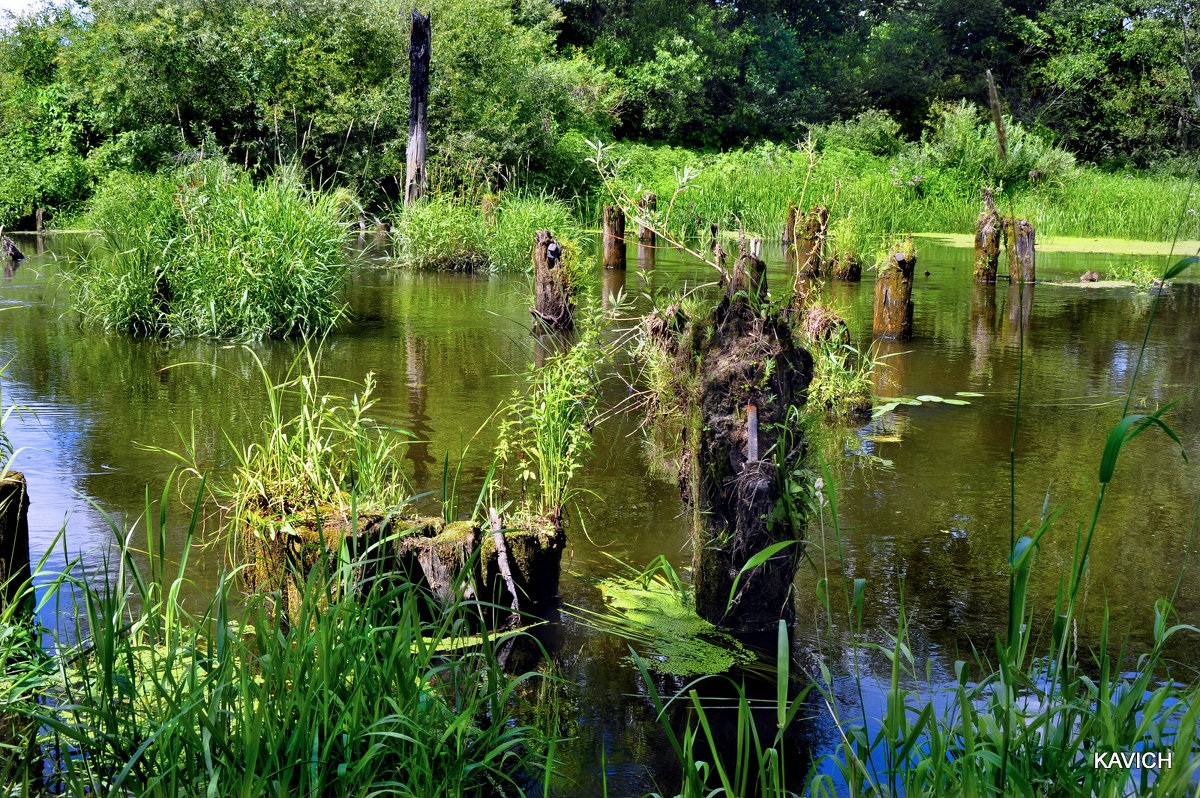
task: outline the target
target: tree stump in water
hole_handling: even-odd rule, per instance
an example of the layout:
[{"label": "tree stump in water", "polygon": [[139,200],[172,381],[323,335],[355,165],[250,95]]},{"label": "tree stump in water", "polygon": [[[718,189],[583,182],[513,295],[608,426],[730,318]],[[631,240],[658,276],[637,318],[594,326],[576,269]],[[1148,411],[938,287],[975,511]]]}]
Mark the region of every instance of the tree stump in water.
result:
[{"label": "tree stump in water", "polygon": [[875,285],[873,327],[875,336],[907,340],[912,336],[913,311],[912,292],[916,262],[916,257],[911,248],[907,251],[896,252],[888,256],[884,264],[879,267]]},{"label": "tree stump in water", "polygon": [[609,205],[604,205],[602,221],[603,229],[603,264],[606,269],[626,269],[625,224],[625,217],[623,212],[620,208]]},{"label": "tree stump in water", "polygon": [[985,199],[987,210],[978,216],[974,250],[974,277],[977,282],[995,282],[997,278],[1001,228],[1002,224],[1001,219],[995,208],[991,191],[985,189]]},{"label": "tree stump in water", "polygon": [[821,205],[810,210],[806,215],[796,248],[796,264],[797,272],[800,276],[814,278],[819,277],[824,254],[824,245],[829,213],[828,208]]},{"label": "tree stump in water", "polygon": [[574,305],[567,276],[563,250],[548,230],[540,230],[535,235],[533,254],[535,306],[530,310],[534,317],[533,332],[573,330]]},{"label": "tree stump in water", "polygon": [[423,199],[426,187],[426,154],[428,135],[428,100],[431,45],[430,16],[420,14],[415,7],[411,13],[410,42],[409,49],[410,71],[409,79],[410,85],[409,134],[406,157],[405,206],[411,205]]},{"label": "tree stump in water", "polygon": [[22,601],[32,609],[32,598],[24,595],[31,578],[28,523],[27,517],[29,505],[25,478],[21,472],[8,472],[0,483],[0,610]]},{"label": "tree stump in water", "polygon": [[784,244],[792,244],[795,240],[795,235],[797,212],[794,202],[789,201],[788,207],[786,215],[782,239]]},{"label": "tree stump in water", "polygon": [[25,256],[12,239],[7,236],[0,235],[0,260],[4,260],[17,262],[25,259]]},{"label": "tree stump in water", "polygon": [[1004,219],[1005,242],[1010,281],[1015,282],[1035,282],[1035,230],[1028,221],[1011,218]]},{"label": "tree stump in water", "polygon": [[[647,193],[638,203],[640,211],[643,217],[647,219],[656,212],[657,204],[657,195],[653,193]],[[643,244],[653,246],[656,239],[653,229],[639,222],[638,229],[638,241]]]},{"label": "tree stump in water", "polygon": [[862,271],[861,264],[856,254],[849,252],[843,252],[834,258],[832,265],[832,272],[834,279],[846,281],[860,281]]}]

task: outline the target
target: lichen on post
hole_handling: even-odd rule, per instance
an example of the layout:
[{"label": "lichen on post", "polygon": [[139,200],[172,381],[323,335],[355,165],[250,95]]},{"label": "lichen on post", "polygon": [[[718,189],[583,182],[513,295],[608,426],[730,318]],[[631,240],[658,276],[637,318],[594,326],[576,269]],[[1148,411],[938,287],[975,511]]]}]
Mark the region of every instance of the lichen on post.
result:
[{"label": "lichen on post", "polygon": [[1004,220],[1005,244],[1009,270],[1009,277],[1012,282],[1036,282],[1035,271],[1035,229],[1028,221],[1009,217]]},{"label": "lichen on post", "polygon": [[888,254],[878,268],[875,287],[873,326],[875,336],[903,340],[911,339],[913,318],[912,289],[917,260],[911,235],[903,249]]},{"label": "lichen on post", "polygon": [[995,208],[991,189],[984,189],[986,209],[977,219],[974,252],[974,277],[977,282],[995,282],[997,277],[1001,227],[1001,219]]},{"label": "lichen on post", "polygon": [[533,254],[535,305],[530,309],[534,319],[533,332],[556,331],[567,331],[574,328],[574,305],[571,289],[567,275],[563,249],[548,230],[540,230],[535,235]]},{"label": "lichen on post", "polygon": [[606,269],[626,269],[625,226],[625,215],[621,208],[610,205],[604,205],[602,221],[603,227],[603,264]]}]

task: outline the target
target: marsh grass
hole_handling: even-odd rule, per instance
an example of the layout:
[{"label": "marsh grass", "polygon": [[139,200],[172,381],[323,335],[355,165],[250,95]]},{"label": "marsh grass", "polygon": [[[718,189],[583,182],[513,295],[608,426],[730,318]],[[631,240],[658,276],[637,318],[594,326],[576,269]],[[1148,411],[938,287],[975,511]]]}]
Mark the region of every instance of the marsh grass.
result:
[{"label": "marsh grass", "polygon": [[68,261],[65,274],[75,291],[75,302],[87,320],[103,327],[143,335],[190,336],[243,339],[315,334],[330,329],[346,312],[341,297],[342,279],[350,265],[344,249],[358,204],[346,190],[323,191],[307,188],[298,169],[283,167],[256,183],[247,172],[218,160],[208,160],[155,175],[118,174],[99,190],[86,222],[97,231]]},{"label": "marsh grass", "polygon": [[[340,589],[360,572],[361,562],[348,561],[326,577],[337,585],[313,584],[286,629],[274,624],[264,597],[242,598],[232,573],[223,573],[211,598],[194,597],[191,557],[201,503],[197,502],[182,547],[170,552],[166,528],[170,483],[156,508],[148,491],[144,516],[129,530],[114,528],[116,554],[99,573],[86,573],[78,560],[67,564],[37,596],[43,607],[61,601],[67,629],[41,630],[51,643],[43,649],[34,638],[20,658],[5,644],[0,713],[25,723],[18,746],[27,786],[35,775],[52,794],[266,796],[307,795],[478,796],[521,793],[539,778],[547,747],[536,730],[511,721],[518,687],[534,675],[507,676],[496,663],[495,647],[505,639],[480,630],[478,606],[461,600],[433,613],[422,590],[408,583],[352,592]],[[135,549],[136,525],[143,525],[146,549]],[[0,630],[11,642],[15,629],[7,615]],[[329,595],[355,595],[340,601],[318,600]]]}]

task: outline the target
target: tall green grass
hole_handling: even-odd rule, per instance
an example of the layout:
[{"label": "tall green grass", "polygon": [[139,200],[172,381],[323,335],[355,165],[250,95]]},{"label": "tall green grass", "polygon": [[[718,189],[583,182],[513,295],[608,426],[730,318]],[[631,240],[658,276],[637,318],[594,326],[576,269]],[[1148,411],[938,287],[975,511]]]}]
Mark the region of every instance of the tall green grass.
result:
[{"label": "tall green grass", "polygon": [[[462,796],[519,795],[536,781],[546,761],[544,740],[536,730],[511,721],[518,689],[531,675],[509,677],[498,666],[494,648],[503,640],[478,629],[479,609],[467,601],[434,608],[420,589],[407,583],[352,590],[363,563],[349,560],[330,575],[316,568],[288,626],[274,624],[265,597],[243,597],[230,573],[222,574],[212,598],[197,598],[189,588],[194,568],[193,544],[201,509],[198,501],[181,548],[172,547],[166,532],[169,483],[157,507],[147,492],[143,528],[145,550],[134,547],[136,528],[114,529],[116,557],[101,573],[85,572],[78,561],[68,564],[38,596],[43,608],[56,606],[76,623],[71,628],[44,631],[50,642],[43,650],[34,635],[17,657],[12,618],[0,618],[4,675],[0,683],[0,717],[18,719],[20,731],[9,752],[20,765],[17,789],[37,775],[52,794],[166,796]],[[345,596],[341,601],[320,601],[321,596]]]},{"label": "tall green grass", "polygon": [[491,198],[493,208],[485,212],[481,202],[448,194],[432,195],[423,203],[394,209],[391,218],[400,246],[398,257],[402,263],[424,269],[465,271],[524,272],[531,270],[534,235],[538,229],[549,229],[570,254],[585,244],[582,226],[566,203],[547,194],[512,190]]},{"label": "tall green grass", "polygon": [[350,219],[357,213],[357,203],[346,190],[323,191],[306,188],[297,169],[284,167],[257,183],[245,171],[220,161],[210,160],[154,175],[118,174],[101,187],[85,222],[97,231],[70,260],[66,275],[76,291],[76,303],[87,319],[103,327],[145,335],[192,336],[245,339],[313,334],[329,329],[344,313],[340,284],[350,264],[343,249],[348,240]]}]

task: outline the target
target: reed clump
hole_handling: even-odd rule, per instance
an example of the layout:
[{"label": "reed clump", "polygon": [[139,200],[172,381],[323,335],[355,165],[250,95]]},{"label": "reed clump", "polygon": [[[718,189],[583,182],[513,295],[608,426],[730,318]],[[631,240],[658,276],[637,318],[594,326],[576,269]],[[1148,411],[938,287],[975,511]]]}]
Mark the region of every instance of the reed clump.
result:
[{"label": "reed clump", "polygon": [[252,339],[311,335],[330,329],[345,313],[340,284],[350,264],[344,251],[358,204],[347,190],[314,190],[304,185],[299,168],[283,167],[258,182],[240,168],[213,158],[158,174],[118,174],[101,187],[85,222],[97,231],[70,260],[65,274],[75,290],[76,304],[86,319],[103,327],[143,335]]}]

